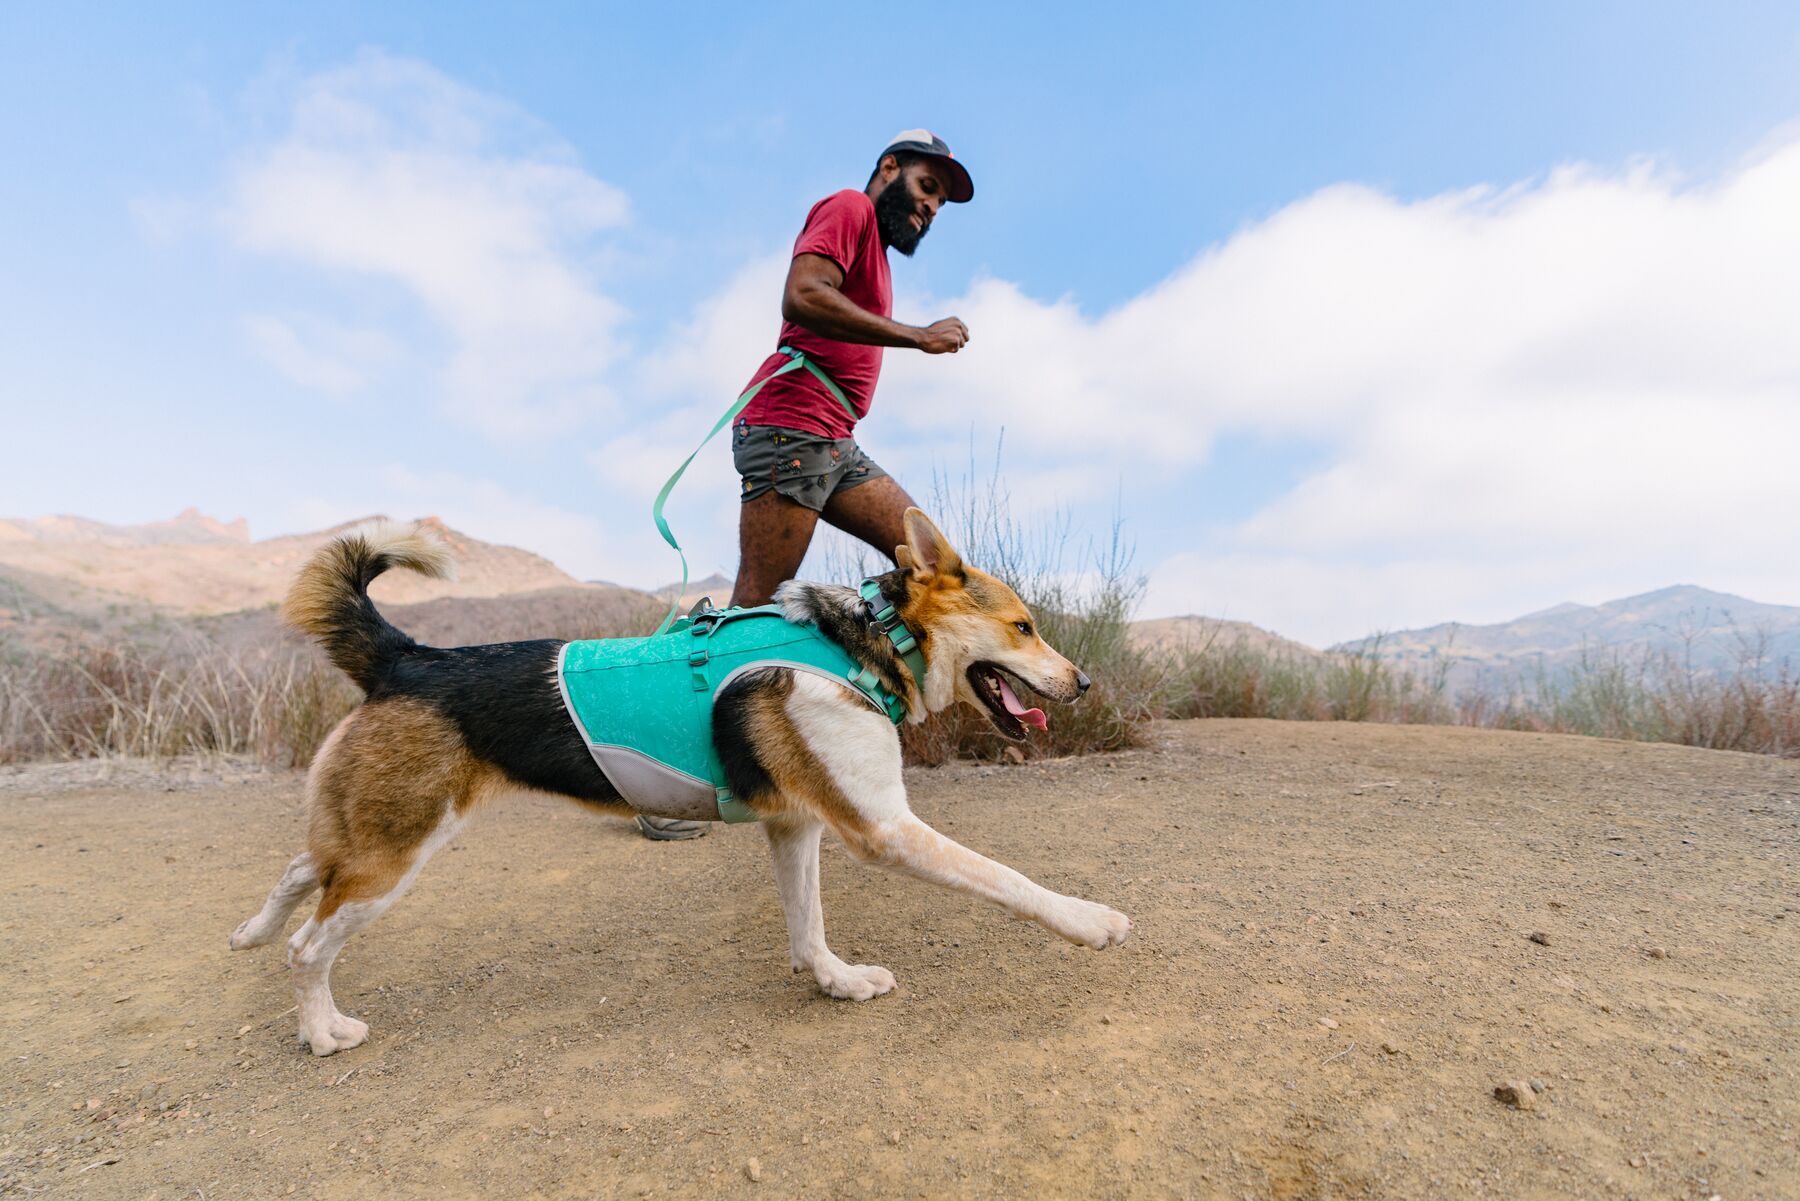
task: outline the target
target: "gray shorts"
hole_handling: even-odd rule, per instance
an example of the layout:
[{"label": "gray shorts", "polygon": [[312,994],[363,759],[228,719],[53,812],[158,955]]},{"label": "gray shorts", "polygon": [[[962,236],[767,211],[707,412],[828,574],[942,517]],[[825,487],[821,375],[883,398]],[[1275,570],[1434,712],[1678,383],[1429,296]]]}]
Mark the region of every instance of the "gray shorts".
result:
[{"label": "gray shorts", "polygon": [[830,439],[808,432],[763,425],[749,425],[741,421],[733,426],[733,458],[741,477],[740,501],[748,502],[771,490],[815,512],[822,511],[833,494],[887,475],[850,439]]}]

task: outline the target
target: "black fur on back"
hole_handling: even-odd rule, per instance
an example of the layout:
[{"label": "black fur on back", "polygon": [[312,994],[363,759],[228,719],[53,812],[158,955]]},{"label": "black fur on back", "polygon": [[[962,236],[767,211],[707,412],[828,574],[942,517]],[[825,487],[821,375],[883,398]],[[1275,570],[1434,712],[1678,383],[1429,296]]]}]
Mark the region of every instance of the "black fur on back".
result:
[{"label": "black fur on back", "polygon": [[391,662],[369,700],[403,696],[423,700],[453,720],[473,754],[501,769],[515,784],[593,802],[615,802],[623,799],[596,764],[563,703],[555,672],[562,641],[547,639],[443,649],[417,646]]},{"label": "black fur on back", "polygon": [[[313,625],[335,661],[363,686],[370,701],[406,696],[427,703],[454,722],[471,752],[521,786],[597,803],[623,800],[593,759],[563,702],[556,667],[563,640],[546,639],[450,648],[424,647],[385,620],[366,595],[367,582],[389,564],[378,557],[346,554],[338,563]],[[791,581],[777,592],[789,620],[813,622],[821,632],[875,672],[884,685],[914,706],[920,703],[918,688],[886,635],[874,626],[856,589]],[[786,686],[783,671],[772,669],[746,673],[714,697],[714,742],[733,793],[745,799],[766,795],[774,784],[758,757],[747,727],[748,701],[757,689]],[[897,604],[905,599],[904,571],[876,577],[886,598]]]}]

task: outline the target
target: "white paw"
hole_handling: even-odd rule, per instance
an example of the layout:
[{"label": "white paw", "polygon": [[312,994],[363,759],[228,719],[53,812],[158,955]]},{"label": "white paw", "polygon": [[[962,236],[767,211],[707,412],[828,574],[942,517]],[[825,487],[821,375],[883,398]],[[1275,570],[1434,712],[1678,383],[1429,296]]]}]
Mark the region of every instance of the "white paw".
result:
[{"label": "white paw", "polygon": [[840,962],[829,965],[822,964],[815,967],[815,976],[822,991],[835,998],[862,1001],[890,992],[895,986],[895,978],[887,968],[873,965],[851,965]]},{"label": "white paw", "polygon": [[1098,950],[1124,943],[1132,927],[1130,919],[1123,914],[1104,905],[1072,897],[1062,897],[1044,921],[1051,930],[1072,942]]},{"label": "white paw", "polygon": [[322,1057],[361,1045],[367,1039],[368,1029],[366,1023],[339,1013],[334,1013],[327,1021],[310,1031],[303,1026],[299,1033],[299,1040],[310,1047],[315,1056]]},{"label": "white paw", "polygon": [[276,939],[280,932],[279,928],[271,929],[261,925],[259,916],[243,921],[234,931],[230,937],[229,944],[232,950],[241,950],[266,945]]}]

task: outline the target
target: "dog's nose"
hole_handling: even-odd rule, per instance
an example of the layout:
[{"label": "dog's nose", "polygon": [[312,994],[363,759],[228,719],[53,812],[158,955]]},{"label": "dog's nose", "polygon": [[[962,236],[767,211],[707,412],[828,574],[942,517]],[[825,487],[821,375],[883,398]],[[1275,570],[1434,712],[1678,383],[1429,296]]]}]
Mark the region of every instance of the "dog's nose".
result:
[{"label": "dog's nose", "polygon": [[1085,694],[1089,689],[1091,685],[1091,679],[1077,668],[1076,681],[1078,689],[1081,694]]}]

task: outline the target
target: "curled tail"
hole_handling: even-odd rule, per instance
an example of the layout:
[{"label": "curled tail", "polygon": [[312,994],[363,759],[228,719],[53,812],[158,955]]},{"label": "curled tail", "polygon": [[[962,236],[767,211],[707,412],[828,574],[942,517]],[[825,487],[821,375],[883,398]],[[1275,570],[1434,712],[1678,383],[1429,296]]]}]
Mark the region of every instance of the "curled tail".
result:
[{"label": "curled tail", "polygon": [[382,617],[366,594],[370,581],[391,567],[399,565],[433,578],[454,578],[453,564],[448,549],[422,526],[377,522],[340,535],[315,552],[294,581],[283,604],[280,616],[287,624],[319,641],[334,664],[367,692],[371,691],[394,659],[418,646],[413,640]]}]

